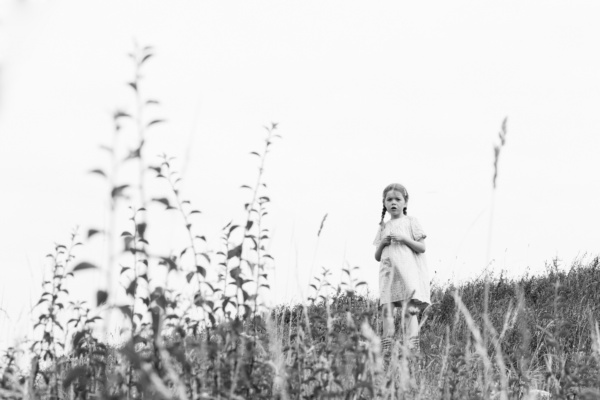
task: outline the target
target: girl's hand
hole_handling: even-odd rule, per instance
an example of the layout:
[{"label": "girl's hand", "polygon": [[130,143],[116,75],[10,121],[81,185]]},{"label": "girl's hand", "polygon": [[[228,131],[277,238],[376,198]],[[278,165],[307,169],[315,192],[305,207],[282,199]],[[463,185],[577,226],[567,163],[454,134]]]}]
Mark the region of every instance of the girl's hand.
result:
[{"label": "girl's hand", "polygon": [[402,244],[406,244],[407,238],[407,236],[403,234],[399,234],[395,235],[390,235],[391,241],[391,242],[396,243]]},{"label": "girl's hand", "polygon": [[392,236],[391,235],[387,235],[389,236],[384,237],[381,242],[381,246],[382,248],[391,244],[392,240]]}]

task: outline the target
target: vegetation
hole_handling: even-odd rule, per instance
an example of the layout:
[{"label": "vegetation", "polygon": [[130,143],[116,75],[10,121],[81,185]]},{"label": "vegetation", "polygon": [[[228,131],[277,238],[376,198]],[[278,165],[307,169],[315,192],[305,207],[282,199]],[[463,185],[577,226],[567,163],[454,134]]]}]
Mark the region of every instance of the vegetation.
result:
[{"label": "vegetation", "polygon": [[[153,52],[149,47],[134,50],[135,79],[129,84],[134,94],[135,112],[115,111],[113,145],[105,148],[110,156],[109,166],[91,171],[106,180],[112,218],[108,230],[90,229],[86,240],[105,234],[109,244],[105,260],[75,262],[79,243],[76,231],[70,244],[57,246],[49,256],[51,272],[36,308],[36,338],[28,345],[5,349],[0,367],[0,397],[6,399],[299,399],[315,398],[364,399],[372,398],[441,399],[521,399],[550,394],[555,398],[600,398],[600,330],[597,322],[600,311],[600,259],[560,269],[558,259],[550,263],[544,276],[525,276],[517,280],[485,277],[460,285],[434,288],[432,306],[424,312],[420,353],[410,352],[400,331],[390,354],[380,353],[380,322],[377,301],[361,294],[352,268],[344,270],[347,279],[338,289],[329,285],[327,269],[312,284],[314,292],[308,303],[269,309],[261,303],[269,286],[265,268],[275,262],[268,253],[269,230],[266,225],[269,201],[263,176],[267,156],[278,136],[276,123],[268,125],[263,149],[252,153],[259,161],[255,185],[241,187],[248,192],[245,221],[228,223],[222,230],[222,249],[209,252],[193,221],[198,211],[181,194],[173,159],[164,154],[156,163],[148,162],[144,150],[147,131],[163,120],[147,117],[159,102],[143,97],[141,71]],[[146,232],[154,227],[146,210],[152,207],[179,214],[188,241],[170,255],[156,254]],[[107,287],[97,288],[95,307],[70,299],[68,288],[80,270],[103,269],[107,271]],[[149,174],[164,185],[164,196],[148,199],[145,188]],[[137,182],[120,182],[118,171],[124,164],[136,164]],[[111,345],[105,339],[110,324],[122,326],[123,344]],[[119,207],[129,207],[128,228],[118,232],[116,217]],[[121,148],[126,126],[136,137],[134,150]],[[118,280],[122,288],[111,285]]]}]

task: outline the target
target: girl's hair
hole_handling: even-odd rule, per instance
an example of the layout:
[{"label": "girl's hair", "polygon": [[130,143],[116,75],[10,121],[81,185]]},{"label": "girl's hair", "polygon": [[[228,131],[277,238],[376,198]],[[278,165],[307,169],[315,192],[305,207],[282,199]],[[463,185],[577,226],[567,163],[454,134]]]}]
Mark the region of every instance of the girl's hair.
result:
[{"label": "girl's hair", "polygon": [[[405,187],[398,183],[392,183],[385,188],[383,192],[383,197],[382,201],[383,203],[383,208],[380,222],[380,226],[383,226],[383,223],[386,212],[385,201],[386,196],[388,192],[393,190],[398,191],[402,194],[406,202],[408,202],[409,196],[407,191]],[[404,215],[407,215],[407,207],[404,207],[403,211]]]}]

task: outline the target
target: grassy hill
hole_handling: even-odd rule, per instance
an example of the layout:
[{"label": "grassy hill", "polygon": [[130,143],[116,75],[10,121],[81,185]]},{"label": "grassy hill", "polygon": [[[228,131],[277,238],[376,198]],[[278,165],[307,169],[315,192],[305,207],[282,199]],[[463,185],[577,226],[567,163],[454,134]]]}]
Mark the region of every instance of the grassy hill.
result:
[{"label": "grassy hill", "polygon": [[380,324],[376,301],[341,289],[328,296],[323,295],[307,306],[281,307],[197,327],[184,319],[168,318],[168,312],[152,312],[157,318],[129,342],[118,348],[104,346],[89,328],[76,330],[67,346],[67,354],[43,362],[38,355],[31,358],[30,368],[18,369],[19,354],[13,349],[7,352],[1,369],[0,394],[5,398],[259,398],[270,399],[329,398],[352,399],[368,398],[447,399],[482,398],[522,398],[533,389],[547,390],[555,398],[598,398],[600,394],[600,339],[597,322],[600,311],[600,263],[597,257],[585,265],[576,264],[564,272],[551,263],[545,276],[525,276],[517,280],[497,279],[472,281],[458,287],[435,288],[432,304],[423,317],[421,351],[415,354],[407,350],[400,334],[389,358],[380,353]]}]

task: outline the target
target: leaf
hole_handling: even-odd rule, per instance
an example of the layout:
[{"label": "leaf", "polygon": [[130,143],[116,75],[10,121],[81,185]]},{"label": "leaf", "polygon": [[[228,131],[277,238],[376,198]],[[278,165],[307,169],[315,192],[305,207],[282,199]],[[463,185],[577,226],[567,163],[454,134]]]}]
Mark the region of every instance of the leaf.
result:
[{"label": "leaf", "polygon": [[233,279],[237,279],[239,276],[241,272],[241,271],[240,267],[236,267],[232,269],[231,268],[230,275]]},{"label": "leaf", "polygon": [[151,200],[157,202],[164,204],[167,208],[167,209],[172,208],[168,199],[163,197],[164,198],[155,198]]},{"label": "leaf", "polygon": [[133,87],[133,90],[137,92],[138,88],[137,90],[137,84],[134,82],[129,82],[128,84],[132,89]]},{"label": "leaf", "polygon": [[158,101],[154,99],[150,99],[146,101],[146,105],[150,105],[155,104],[153,105],[158,105],[160,104],[159,101]]},{"label": "leaf", "polygon": [[195,214],[201,214],[201,211],[197,210],[193,210],[189,213],[190,215]]},{"label": "leaf", "polygon": [[128,160],[141,157],[141,152],[142,146],[141,146],[136,149],[130,151],[128,155],[126,156],[124,160]]},{"label": "leaf", "polygon": [[189,284],[195,274],[195,272],[190,272],[186,275],[186,279]]},{"label": "leaf", "polygon": [[103,170],[99,169],[96,169],[89,171],[89,173],[94,174],[102,175],[101,176],[106,178],[107,176],[105,172]]},{"label": "leaf", "polygon": [[246,185],[242,185],[240,188],[248,189],[252,189],[250,186]]},{"label": "leaf", "polygon": [[105,304],[108,298],[108,294],[107,291],[99,290],[98,290],[96,294],[97,306],[101,306],[101,305]]},{"label": "leaf", "polygon": [[73,336],[72,340],[72,344],[73,348],[77,348],[82,338],[83,339],[85,336],[85,332],[83,331],[77,331]]},{"label": "leaf", "polygon": [[131,320],[133,318],[133,314],[131,309],[130,306],[124,305],[122,306],[118,306],[117,308],[122,312],[124,316],[128,317]]},{"label": "leaf", "polygon": [[173,270],[178,270],[177,264],[176,264],[174,260],[168,257],[161,257],[161,261],[159,263],[160,265],[164,265],[168,266],[169,270],[169,272]]},{"label": "leaf", "polygon": [[164,310],[167,306],[167,301],[165,295],[164,289],[161,287],[156,287],[152,293],[151,294],[151,298],[158,306]]},{"label": "leaf", "polygon": [[142,59],[139,64],[140,65],[141,65],[151,57],[154,55],[150,53],[151,54],[146,54]]},{"label": "leaf", "polygon": [[54,318],[54,324],[62,331],[64,331],[64,329],[60,323],[56,320]]},{"label": "leaf", "polygon": [[130,232],[126,231],[123,231],[120,236],[123,237],[131,237],[133,236]]},{"label": "leaf", "polygon": [[157,174],[162,176],[161,173],[161,168],[157,166],[148,166],[148,169],[155,171]]},{"label": "leaf", "polygon": [[121,110],[118,110],[113,114],[113,118],[116,119],[124,117],[125,118],[131,118],[131,115]]},{"label": "leaf", "polygon": [[227,256],[227,260],[228,260],[234,257],[240,257],[242,253],[242,246],[241,244],[228,251]]},{"label": "leaf", "polygon": [[252,152],[249,154],[253,155],[257,155],[256,156],[260,157],[260,154],[256,152]]},{"label": "leaf", "polygon": [[[200,253],[200,255],[204,257],[208,262],[210,265],[211,261],[211,260],[208,254],[206,253]],[[221,251],[221,255],[225,255],[222,253]]]},{"label": "leaf", "polygon": [[205,268],[204,268],[201,266],[197,265],[196,268],[197,272],[201,274],[205,279],[206,276],[206,272]]},{"label": "leaf", "polygon": [[150,121],[146,126],[146,128],[152,127],[151,126],[156,124],[163,123],[166,121],[162,119],[157,119]]},{"label": "leaf", "polygon": [[46,298],[41,298],[36,305],[36,306],[48,301],[50,300]]},{"label": "leaf", "polygon": [[211,292],[215,292],[220,289],[215,289],[209,282],[203,281],[205,282],[201,282],[210,288]]},{"label": "leaf", "polygon": [[87,269],[97,269],[99,268],[95,265],[88,262],[81,262],[74,267],[72,271],[73,272],[79,271]]},{"label": "leaf", "polygon": [[135,297],[135,295],[137,288],[137,281],[134,279],[133,279],[126,290],[126,294],[130,295],[131,297]]},{"label": "leaf", "polygon": [[195,238],[202,240],[202,241],[206,242],[206,240],[205,236],[196,235]]},{"label": "leaf", "polygon": [[[136,224],[136,229],[138,233],[139,236],[143,238],[145,236],[145,232],[147,227],[147,224],[143,222]],[[146,243],[147,245],[147,242]]]},{"label": "leaf", "polygon": [[249,305],[245,304],[243,306],[245,310],[245,317],[249,317],[252,313],[252,309]]},{"label": "leaf", "polygon": [[254,221],[252,220],[248,220],[245,228],[246,231],[250,230],[254,223]]},{"label": "leaf", "polygon": [[252,273],[254,273],[254,271],[257,266],[257,264],[256,263],[248,262],[248,265]]},{"label": "leaf", "polygon": [[128,187],[130,186],[126,184],[127,185],[123,185],[119,186],[113,188],[111,192],[111,197],[113,198],[117,197],[122,196],[123,191]]},{"label": "leaf", "polygon": [[95,235],[99,233],[104,233],[104,231],[103,230],[99,230],[95,229],[91,228],[93,229],[89,229],[88,232],[87,237],[88,239]]}]

